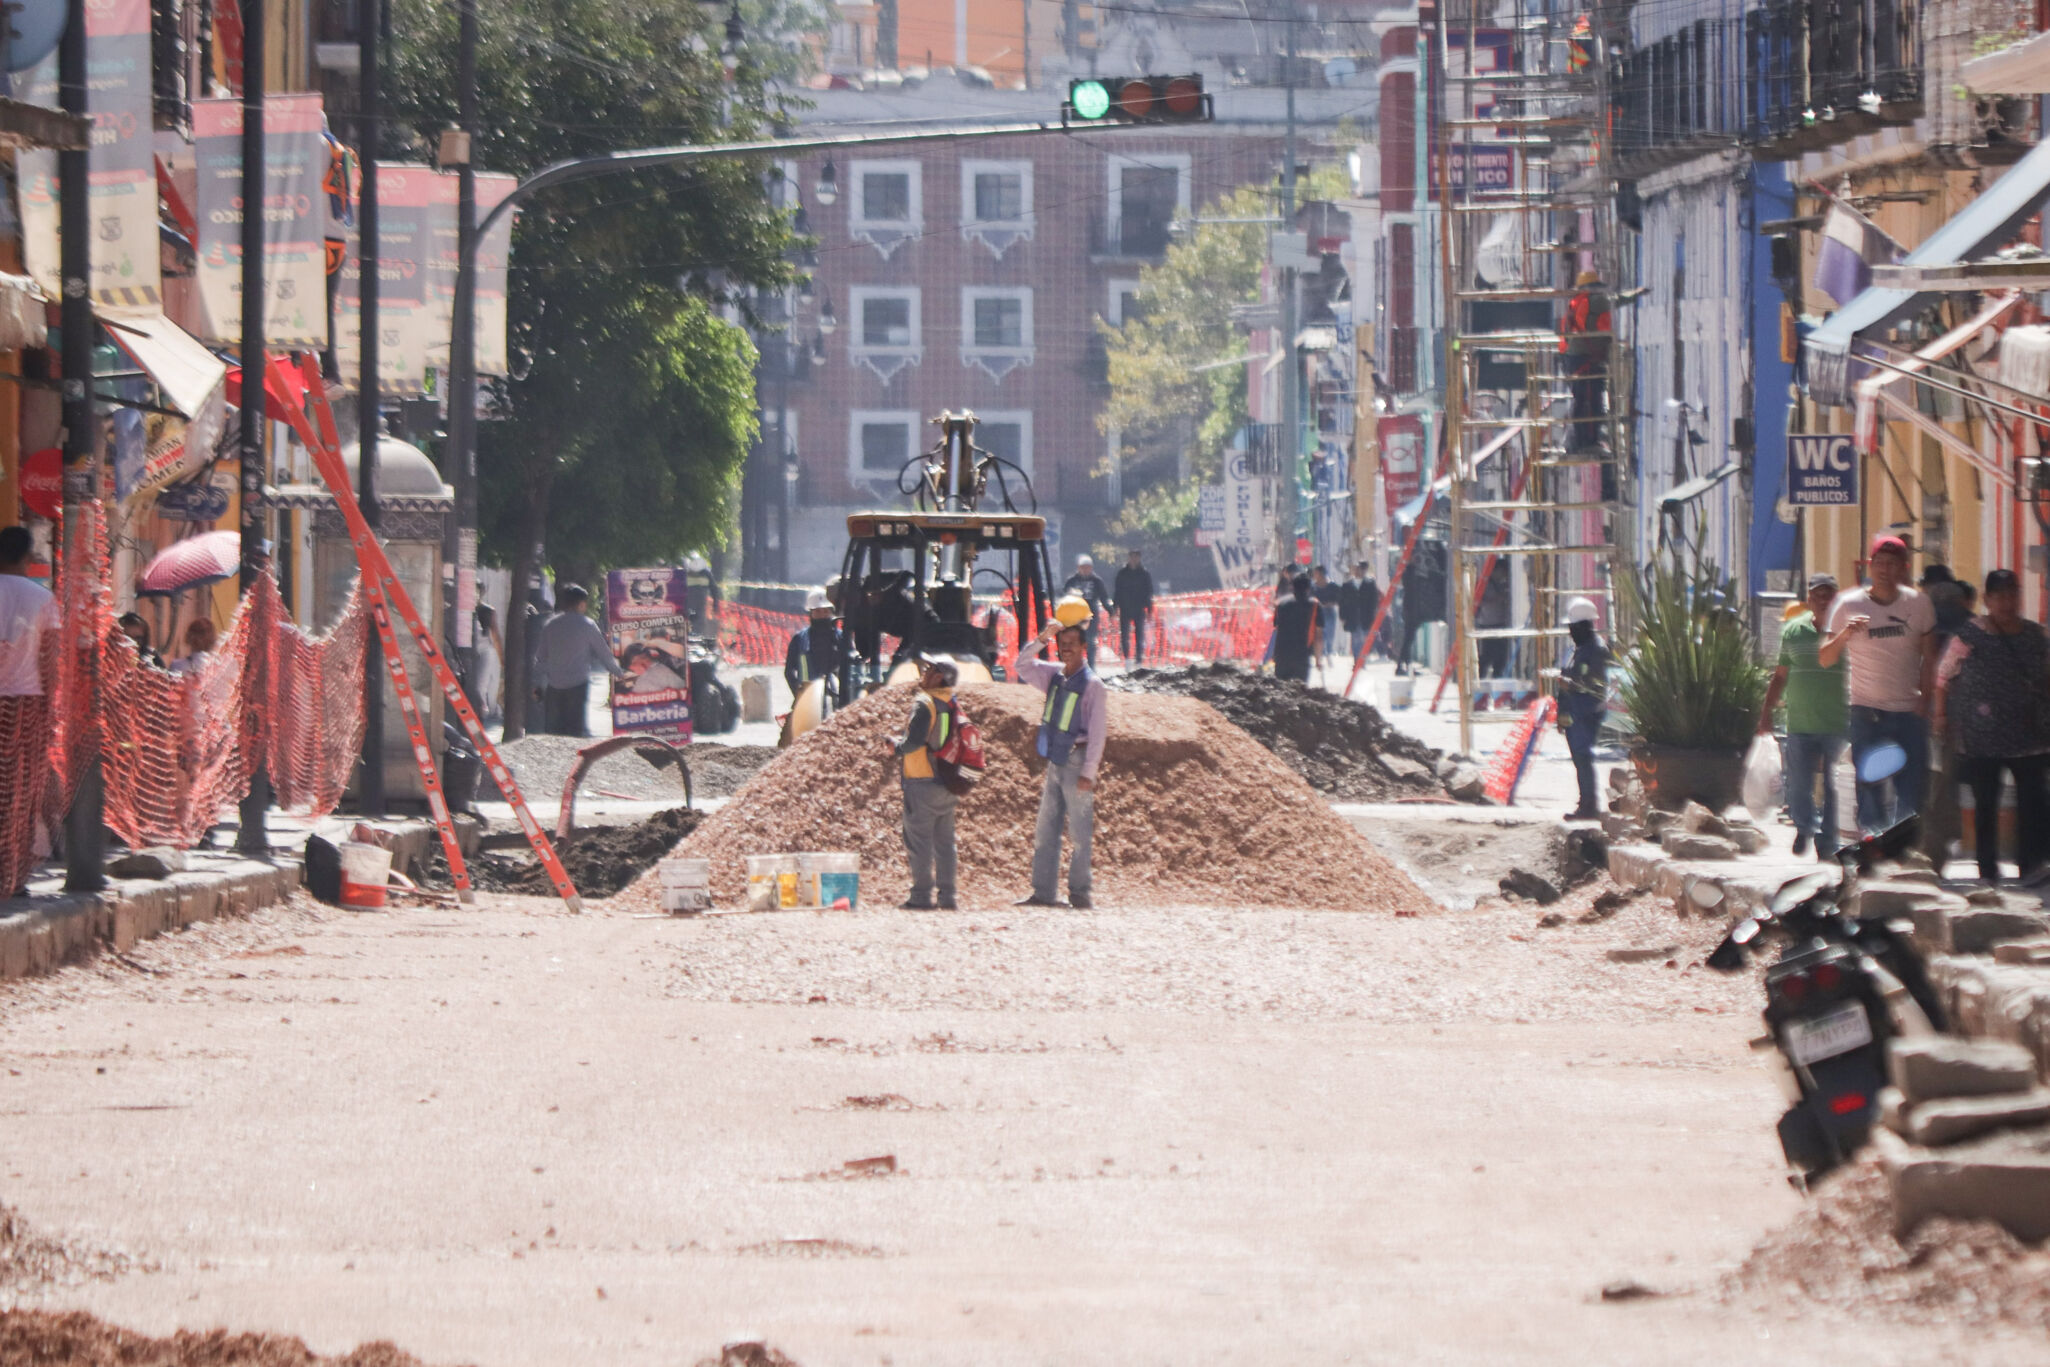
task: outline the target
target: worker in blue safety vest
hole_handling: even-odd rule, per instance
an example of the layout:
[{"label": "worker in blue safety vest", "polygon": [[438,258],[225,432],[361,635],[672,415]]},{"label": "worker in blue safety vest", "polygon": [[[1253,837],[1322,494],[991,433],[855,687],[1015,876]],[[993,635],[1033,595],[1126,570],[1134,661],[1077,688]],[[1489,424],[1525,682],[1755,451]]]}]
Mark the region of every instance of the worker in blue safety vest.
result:
[{"label": "worker in blue safety vest", "polygon": [[813,679],[826,679],[828,694],[836,692],[836,681],[844,656],[844,636],[835,623],[833,605],[824,589],[813,589],[807,594],[806,607],[809,619],[807,626],[794,634],[787,648],[784,675],[794,699]]}]

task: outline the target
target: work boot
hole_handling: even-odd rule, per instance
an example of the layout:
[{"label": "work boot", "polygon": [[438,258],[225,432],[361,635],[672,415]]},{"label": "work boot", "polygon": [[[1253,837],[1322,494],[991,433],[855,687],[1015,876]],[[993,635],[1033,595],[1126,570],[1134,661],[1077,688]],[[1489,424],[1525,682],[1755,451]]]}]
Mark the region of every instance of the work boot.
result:
[{"label": "work boot", "polygon": [[900,910],[916,910],[925,911],[934,909],[934,903],[930,900],[923,900],[916,898],[911,898],[898,905]]},{"label": "work boot", "polygon": [[1035,907],[1058,908],[1067,905],[1056,900],[1042,898],[1035,894],[1016,900],[1015,905],[1021,907]]},{"label": "work boot", "polygon": [[944,910],[957,910],[957,900],[953,895],[943,894],[937,898],[937,909]]},{"label": "work boot", "polygon": [[1793,840],[1791,852],[1794,856],[1800,856],[1807,852],[1810,838],[1808,833],[1804,830],[1796,832]]},{"label": "work boot", "polygon": [[1093,905],[1092,899],[1088,893],[1079,893],[1071,892],[1068,905],[1073,909],[1092,909]]}]

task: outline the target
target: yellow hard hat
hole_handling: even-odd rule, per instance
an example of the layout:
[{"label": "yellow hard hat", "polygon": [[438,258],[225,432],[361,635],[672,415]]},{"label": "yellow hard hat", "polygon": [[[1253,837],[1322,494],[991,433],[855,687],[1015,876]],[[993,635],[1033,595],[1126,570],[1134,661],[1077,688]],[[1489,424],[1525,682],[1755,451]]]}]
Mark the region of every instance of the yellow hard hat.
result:
[{"label": "yellow hard hat", "polygon": [[1081,626],[1088,622],[1093,615],[1092,609],[1086,599],[1079,595],[1069,594],[1060,599],[1053,608],[1053,617],[1065,627],[1074,627]]}]

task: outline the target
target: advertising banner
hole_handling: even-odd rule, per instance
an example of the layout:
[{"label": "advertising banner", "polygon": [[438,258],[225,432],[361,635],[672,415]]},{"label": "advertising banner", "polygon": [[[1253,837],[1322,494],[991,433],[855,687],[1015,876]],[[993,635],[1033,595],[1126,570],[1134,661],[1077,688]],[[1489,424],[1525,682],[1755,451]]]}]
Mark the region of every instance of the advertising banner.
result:
[{"label": "advertising banner", "polygon": [[[485,236],[479,246],[475,292],[475,313],[476,375],[504,377],[508,372],[507,329],[508,274],[512,227],[518,211],[509,211]],[[479,223],[514,190],[518,180],[513,175],[479,173],[475,176],[476,212]]]},{"label": "advertising banner", "polygon": [[1387,512],[1392,522],[1399,509],[1419,495],[1424,477],[1421,420],[1416,415],[1403,414],[1380,417],[1378,424],[1381,463]]},{"label": "advertising banner", "polygon": [[[384,394],[413,396],[424,392],[427,367],[424,342],[427,326],[419,315],[427,309],[426,256],[430,209],[440,191],[434,182],[441,178],[432,168],[410,164],[378,167],[379,225],[379,390]],[[336,356],[344,385],[358,387],[361,355],[361,274],[363,254],[359,228],[350,228],[336,294]]]},{"label": "advertising banner", "polygon": [[1853,438],[1848,434],[1789,435],[1788,502],[1794,506],[1856,506],[1859,501],[1860,459],[1853,447]]},{"label": "advertising banner", "polygon": [[612,682],[611,702],[614,733],[644,733],[683,743],[691,738],[688,644],[689,631],[687,571],[680,568],[659,567],[609,571],[606,591],[609,640],[626,673]]},{"label": "advertising banner", "polygon": [[[151,308],[161,307],[158,191],[153,151],[151,7],[148,0],[95,0],[86,6],[88,39],[88,112],[93,126],[88,156],[92,247],[91,282],[96,301]],[[56,152],[24,149],[16,155],[26,268],[53,299],[61,298]],[[58,105],[56,54],[50,54],[22,80],[22,99],[53,109]]]},{"label": "advertising banner", "polygon": [[1209,544],[1220,581],[1225,588],[1248,587],[1261,580],[1270,555],[1273,532],[1268,500],[1268,482],[1257,473],[1251,456],[1245,451],[1233,451],[1225,453],[1221,525]]},{"label": "advertising banner", "polygon": [[452,174],[437,174],[429,188],[423,219],[423,265],[425,276],[425,307],[415,315],[413,345],[424,360],[424,368],[446,372],[450,365],[455,283],[459,261],[458,178]]},{"label": "advertising banner", "polygon": [[[324,233],[326,215],[322,183],[329,161],[320,96],[315,93],[267,96],[265,112],[264,259],[267,342],[276,347],[326,347]],[[198,333],[214,342],[240,342],[242,267],[242,161],[243,105],[239,100],[212,99],[193,102],[194,149],[197,168],[195,216],[198,284],[205,316]]]}]

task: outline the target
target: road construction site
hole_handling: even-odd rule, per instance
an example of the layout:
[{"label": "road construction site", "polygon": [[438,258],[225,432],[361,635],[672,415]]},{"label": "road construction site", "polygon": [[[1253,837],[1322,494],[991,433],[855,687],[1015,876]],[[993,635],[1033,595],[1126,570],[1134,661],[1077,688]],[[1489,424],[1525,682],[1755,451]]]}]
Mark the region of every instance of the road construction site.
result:
[{"label": "road construction site", "polygon": [[[156,1350],[159,1362],[298,1362],[379,1342],[358,1363],[660,1363],[735,1362],[834,1364],[1321,1362],[2049,1362],[2042,1253],[1974,1233],[1917,1252],[1881,1228],[1861,1169],[1813,1202],[1790,1189],[1772,1129],[1784,1102],[1747,1041],[1758,1032],[1758,978],[1704,969],[1725,922],[1607,877],[1598,851],[1537,810],[1454,802],[1428,751],[1409,748],[1366,802],[1304,733],[1296,753],[1168,691],[1114,697],[1092,911],[1017,908],[1034,795],[1014,688],[963,689],[963,703],[992,733],[989,785],[962,804],[963,909],[904,913],[890,777],[873,740],[900,725],[905,700],[886,691],[738,779],[677,847],[714,860],[715,915],[662,915],[651,872],[572,916],[550,896],[484,891],[469,908],[401,898],[375,913],[292,899],[0,986],[1,1361],[116,1361],[114,1330],[159,1338],[220,1327],[284,1340]],[[743,912],[738,857],[770,846],[859,851],[863,899],[854,911]],[[658,793],[592,816],[634,825]]]}]

